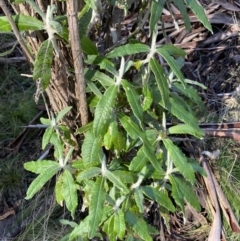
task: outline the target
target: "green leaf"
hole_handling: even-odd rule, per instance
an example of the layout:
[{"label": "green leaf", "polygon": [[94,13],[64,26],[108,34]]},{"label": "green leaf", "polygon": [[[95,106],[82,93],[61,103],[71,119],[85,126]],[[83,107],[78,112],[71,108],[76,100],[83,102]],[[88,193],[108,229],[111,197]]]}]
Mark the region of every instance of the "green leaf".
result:
[{"label": "green leaf", "polygon": [[102,143],[101,137],[95,137],[92,132],[93,131],[88,131],[86,134],[82,147],[82,156],[85,168],[86,167],[92,167],[96,165],[100,164],[100,159],[101,141]]},{"label": "green leaf", "polygon": [[76,208],[78,204],[77,187],[77,186],[74,181],[73,177],[69,170],[64,170],[62,177],[63,184],[62,189],[63,192],[63,196],[65,200],[67,209],[71,212],[71,215],[74,220],[74,216]]},{"label": "green leaf", "polygon": [[127,81],[126,80],[122,80],[121,82],[126,94],[128,102],[129,103],[134,114],[137,119],[139,120],[140,124],[142,123],[143,119],[143,111],[140,100],[140,96],[139,95],[132,85]]},{"label": "green leaf", "polygon": [[119,47],[114,48],[111,52],[106,55],[107,58],[111,58],[122,57],[127,55],[131,55],[146,52],[147,54],[150,50],[150,47],[144,44],[140,43],[133,43],[135,44],[130,43]]},{"label": "green leaf", "polygon": [[121,152],[124,152],[122,151],[126,150],[126,137],[122,131],[118,131],[117,136],[118,137],[113,140],[114,150],[116,154],[117,157],[119,157]]},{"label": "green leaf", "polygon": [[50,180],[61,168],[58,164],[57,166],[54,166],[54,168],[50,168],[42,172],[41,173],[38,177],[34,179],[34,180],[30,185],[27,191],[27,196],[24,198],[28,200],[30,199],[44,186],[46,182]]},{"label": "green leaf", "polygon": [[58,123],[72,108],[73,107],[69,106],[61,110],[58,114],[56,118],[56,122]]},{"label": "green leaf", "polygon": [[89,6],[89,4],[85,4],[83,8],[79,14],[78,15],[79,33],[81,40],[85,35],[86,37],[87,33],[88,27],[92,17],[92,10]]},{"label": "green leaf", "polygon": [[137,155],[133,158],[129,166],[129,170],[133,172],[140,172],[145,165],[146,167],[147,160],[148,162],[148,158],[145,154],[143,150],[143,147],[141,147],[138,151]]},{"label": "green leaf", "polygon": [[92,91],[95,95],[96,96],[100,99],[102,98],[102,94],[98,88],[95,84],[96,83],[92,83],[94,82],[88,80],[87,78],[86,81],[87,85],[90,90],[91,91],[87,90],[87,92],[88,92]]},{"label": "green leaf", "polygon": [[41,123],[45,125],[51,125],[51,120],[50,119],[42,118],[41,116],[40,121]]},{"label": "green leaf", "polygon": [[40,160],[38,161],[32,161],[24,163],[24,167],[25,169],[34,173],[39,174],[48,170],[49,169],[53,169],[62,168],[59,165],[59,163],[54,161],[48,160]]},{"label": "green leaf", "polygon": [[143,139],[144,137],[144,133],[132,119],[126,115],[119,115],[119,119],[122,125],[127,132],[131,137],[134,140],[139,139],[137,138]]},{"label": "green leaf", "polygon": [[[16,15],[12,16],[13,19],[16,24],[19,31],[25,31],[29,30],[33,31],[34,30],[42,30],[44,29],[44,25],[43,22],[34,17],[22,15],[23,14],[18,14],[20,15]],[[3,32],[9,32],[12,30],[11,26],[7,17],[3,16],[4,17],[0,17],[0,31]]]},{"label": "green leaf", "polygon": [[[179,56],[184,57],[186,54],[186,52],[182,49],[179,47],[175,46],[172,44],[165,44],[159,48],[166,50],[170,55],[177,56]],[[184,65],[184,64],[185,63],[181,64]],[[184,59],[183,60],[184,62]]]},{"label": "green leaf", "polygon": [[114,229],[114,223],[115,215],[111,215],[104,223],[103,227],[103,231],[107,234],[109,241],[116,241],[117,239],[117,234]]},{"label": "green leaf", "polygon": [[169,101],[166,108],[169,112],[175,116],[180,120],[187,124],[193,128],[194,128],[196,133],[199,133],[200,136],[201,134],[202,136],[203,132],[199,126],[198,123],[197,119],[183,107],[172,98],[169,98]]},{"label": "green leaf", "polygon": [[177,83],[173,83],[172,86],[172,88],[177,90],[177,91],[181,93],[193,101],[201,107],[205,106],[204,105],[204,104],[199,95],[196,89],[191,86],[187,86],[185,87],[181,84]]},{"label": "green leaf", "polygon": [[55,187],[55,194],[56,202],[60,205],[62,206],[63,205],[62,202],[64,201],[63,190],[63,178],[62,174],[60,174],[57,179],[57,181]]},{"label": "green leaf", "polygon": [[81,39],[81,46],[84,53],[88,55],[98,55],[98,51],[96,46],[95,45],[92,41],[92,40],[87,37],[88,36],[83,36]]},{"label": "green leaf", "polygon": [[78,175],[76,179],[79,183],[87,179],[90,179],[100,174],[101,173],[101,169],[97,167],[92,167],[83,171]]},{"label": "green leaf", "polygon": [[151,11],[150,24],[149,22],[150,28],[150,32],[152,33],[156,25],[159,20],[161,15],[162,15],[163,8],[165,3],[165,0],[157,1],[158,0],[153,0],[152,3],[151,7]]},{"label": "green leaf", "polygon": [[185,200],[193,207],[198,211],[202,210],[201,209],[201,205],[200,207],[199,201],[196,195],[193,190],[194,190],[194,186],[190,185],[190,183],[180,178],[173,176],[172,175],[172,179],[174,179],[174,183],[177,183],[178,186],[183,195]]},{"label": "green leaf", "polygon": [[118,90],[118,86],[114,85],[112,86],[110,86],[106,91],[103,96],[98,103],[98,104],[95,111],[95,117],[93,123],[93,132],[96,137],[99,136],[104,136],[104,135],[106,132],[111,119],[110,119],[117,96]]},{"label": "green leaf", "polygon": [[117,122],[116,120],[112,120],[112,121],[109,126],[108,131],[104,136],[104,145],[107,150],[110,150],[113,146],[114,145],[114,141],[118,138],[118,132],[119,134],[118,129]]},{"label": "green leaf", "polygon": [[150,59],[150,67],[153,72],[155,76],[156,82],[162,98],[163,107],[166,107],[169,97],[169,92],[168,81],[166,75],[165,75],[163,67],[154,59]]},{"label": "green leaf", "polygon": [[126,230],[126,227],[124,214],[122,210],[118,210],[114,215],[114,230],[120,240],[123,240]]},{"label": "green leaf", "polygon": [[125,216],[126,220],[129,225],[136,233],[138,235],[145,241],[152,241],[152,237],[150,235],[148,231],[148,228],[146,223],[143,218],[138,218],[133,212],[129,211],[127,211]]},{"label": "green leaf", "polygon": [[85,78],[89,80],[90,81],[96,81],[100,83],[103,87],[107,87],[111,86],[115,84],[114,79],[110,77],[104,73],[99,71],[90,69],[86,69],[85,74]]},{"label": "green leaf", "polygon": [[185,0],[185,2],[190,8],[197,17],[207,29],[211,32],[213,32],[212,29],[211,24],[210,24],[202,6],[198,4],[196,0]]},{"label": "green leaf", "polygon": [[178,169],[181,174],[189,181],[193,183],[195,180],[194,170],[193,169],[190,163],[189,164],[186,157],[179,148],[175,145],[173,143],[170,139],[164,139],[163,141],[164,145],[168,151],[170,157],[175,165]]},{"label": "green leaf", "polygon": [[182,83],[184,86],[185,84],[184,79],[181,71],[179,66],[176,61],[169,53],[169,52],[162,47],[158,47],[157,49],[156,47],[156,52],[157,52],[163,57],[170,67],[171,69],[178,78]]},{"label": "green leaf", "polygon": [[185,25],[187,30],[190,31],[191,29],[191,25],[187,10],[186,5],[185,5],[183,0],[173,0],[174,4],[180,11],[183,18],[184,22]]},{"label": "green leaf", "polygon": [[107,170],[105,174],[106,178],[111,182],[112,182],[114,186],[115,186],[119,189],[124,193],[127,194],[129,191],[127,187],[126,186],[117,175],[112,172]]},{"label": "green leaf", "polygon": [[89,122],[89,123],[83,126],[78,129],[77,128],[76,134],[82,134],[88,131],[92,128],[93,124],[93,122]]},{"label": "green leaf", "polygon": [[197,133],[194,127],[193,129],[193,127],[186,124],[180,124],[178,125],[173,126],[168,129],[169,134],[189,134],[194,136],[198,138],[202,138],[203,134],[204,136],[204,132],[203,130],[201,135],[197,130]]},{"label": "green leaf", "polygon": [[88,216],[83,220],[81,220],[80,224],[76,227],[74,229],[71,233],[68,241],[71,240],[69,241],[73,240],[77,240],[75,239],[77,238],[81,240],[80,238],[83,238],[81,239],[85,240],[87,239],[83,239],[86,233],[87,234],[89,232],[91,224],[90,221],[90,217]]},{"label": "green leaf", "polygon": [[155,152],[155,150],[153,146],[151,145],[147,139],[145,139],[144,142],[143,148],[143,152],[148,159],[156,170],[161,173],[165,173],[164,172],[159,161],[158,161],[154,152]]},{"label": "green leaf", "polygon": [[104,187],[105,178],[98,178],[96,181],[94,186],[92,190],[92,194],[89,209],[89,217],[90,229],[88,233],[88,237],[92,239],[95,235],[99,227],[101,220],[103,212],[103,208],[104,202],[106,198],[106,191]]},{"label": "green leaf", "polygon": [[143,111],[145,111],[149,109],[153,101],[152,94],[152,93],[148,86],[146,85],[144,85],[143,89],[144,99],[142,105]]},{"label": "green leaf", "polygon": [[175,208],[171,200],[168,196],[166,191],[162,190],[157,190],[157,189],[150,186],[142,186],[141,189],[147,197],[148,197],[153,200],[157,202],[162,206],[166,208],[168,210],[172,212],[175,212]]},{"label": "green leaf", "polygon": [[134,195],[135,201],[139,209],[139,210],[140,213],[144,213],[144,207],[143,203],[144,199],[143,194],[141,189],[137,188],[134,190]]},{"label": "green leaf", "polygon": [[49,39],[42,42],[42,43],[37,53],[36,59],[34,64],[33,75],[33,79],[36,80],[39,78],[42,80],[42,86],[44,90],[46,89],[50,82],[51,76],[51,69],[53,57],[53,47],[52,43]]},{"label": "green leaf", "polygon": [[50,141],[51,137],[54,132],[54,128],[50,126],[51,127],[49,127],[46,129],[42,138],[42,149],[44,150],[47,145]]}]

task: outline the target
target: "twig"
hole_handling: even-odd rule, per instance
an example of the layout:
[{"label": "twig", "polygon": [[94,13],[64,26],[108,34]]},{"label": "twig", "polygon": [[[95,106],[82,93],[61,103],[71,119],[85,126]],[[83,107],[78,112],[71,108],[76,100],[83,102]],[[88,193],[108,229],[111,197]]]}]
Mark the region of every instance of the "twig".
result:
[{"label": "twig", "polygon": [[18,29],[14,21],[10,12],[7,7],[7,6],[4,1],[5,0],[0,0],[0,6],[2,9],[7,18],[18,41],[26,55],[29,60],[33,65],[34,61],[34,57],[33,56],[28,49],[27,46],[24,41],[21,35],[20,34]]}]

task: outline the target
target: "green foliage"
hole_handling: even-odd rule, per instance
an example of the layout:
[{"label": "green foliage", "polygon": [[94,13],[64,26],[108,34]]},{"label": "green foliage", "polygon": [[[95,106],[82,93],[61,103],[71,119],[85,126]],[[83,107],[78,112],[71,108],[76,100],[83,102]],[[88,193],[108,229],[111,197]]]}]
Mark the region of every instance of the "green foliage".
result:
[{"label": "green foliage", "polygon": [[[80,30],[83,50],[86,55],[85,62],[87,66],[85,73],[88,95],[88,101],[93,118],[93,122],[77,130],[75,135],[84,134],[84,138],[81,147],[81,159],[72,161],[72,152],[77,143],[72,143],[70,132],[67,127],[61,123],[61,119],[66,117],[70,107],[60,111],[56,117],[52,114],[51,120],[41,119],[42,123],[47,126],[42,141],[42,149],[50,143],[54,146],[54,154],[55,160],[41,160],[25,163],[24,168],[38,175],[29,187],[26,199],[31,199],[55,174],[57,179],[55,189],[56,201],[60,204],[65,203],[73,218],[78,204],[78,190],[82,190],[84,206],[88,208],[88,214],[73,230],[67,237],[71,241],[77,237],[84,240],[102,236],[101,229],[112,240],[133,240],[135,235],[139,240],[153,240],[151,235],[157,231],[144,220],[144,202],[148,199],[158,203],[167,213],[172,212],[178,207],[184,212],[184,202],[187,202],[199,211],[200,206],[193,190],[196,168],[171,139],[170,134],[186,134],[201,138],[204,134],[200,128],[189,103],[200,104],[201,100],[189,81],[185,81],[181,70],[183,58],[186,52],[172,45],[161,46],[156,48],[156,36],[157,23],[161,16],[165,1],[149,1],[150,17],[151,46],[134,41],[130,41],[125,45],[115,48],[104,56],[99,54],[93,42],[85,36],[92,12],[90,8],[97,10],[96,2],[88,1],[86,6],[79,15],[79,23],[86,23],[84,28]],[[66,24],[58,18],[53,18],[54,7],[50,6],[44,27],[48,34],[48,39],[43,42],[38,52],[34,66],[33,77],[36,80],[40,78],[44,89],[49,85],[51,77],[51,68],[54,50],[58,56],[58,50],[55,40],[55,34],[61,35]],[[211,29],[202,7],[195,1],[185,1],[192,10],[206,27]],[[173,115],[178,119],[182,124],[166,129],[166,118]],[[161,56],[168,65],[176,79],[171,79],[166,70],[158,63],[157,55]],[[141,77],[141,81],[136,81],[129,78],[131,71],[137,72]],[[186,7],[181,0],[179,6],[181,13],[186,13]],[[144,58],[139,60],[138,54]],[[128,56],[126,63],[124,56]],[[190,22],[186,21],[187,27]]]}]

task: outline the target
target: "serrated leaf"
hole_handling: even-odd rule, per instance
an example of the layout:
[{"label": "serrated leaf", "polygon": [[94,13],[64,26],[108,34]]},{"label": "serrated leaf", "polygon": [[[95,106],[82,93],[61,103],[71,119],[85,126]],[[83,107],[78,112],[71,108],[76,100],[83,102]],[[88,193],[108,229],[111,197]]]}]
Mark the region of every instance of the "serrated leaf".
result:
[{"label": "serrated leaf", "polygon": [[112,171],[112,173],[119,177],[122,181],[122,182],[131,184],[135,182],[136,180],[136,176],[131,172],[123,170],[116,170]]},{"label": "serrated leaf", "polygon": [[[44,25],[43,22],[34,17],[22,15],[23,14],[18,14],[20,15],[13,15],[12,17],[19,31],[36,30],[42,30],[44,29]],[[0,17],[0,31],[3,32],[9,32],[12,30],[11,26],[7,17],[3,16],[4,17]]]},{"label": "serrated leaf", "polygon": [[173,162],[178,169],[181,174],[189,181],[193,183],[195,180],[194,170],[193,169],[190,163],[189,164],[186,157],[179,148],[175,145],[173,143],[170,139],[164,139],[163,142]]},{"label": "serrated leaf", "polygon": [[76,134],[82,134],[88,131],[92,128],[93,124],[93,122],[89,122],[89,123],[83,126],[78,129],[77,128]]},{"label": "serrated leaf", "polygon": [[28,200],[30,199],[44,186],[46,182],[50,180],[50,179],[62,168],[58,165],[53,168],[50,168],[45,171],[41,172],[41,174],[36,177],[32,183],[30,185],[27,191],[27,196],[24,198]]},{"label": "serrated leaf", "polygon": [[114,143],[114,142],[118,137],[118,128],[116,120],[113,120],[110,124],[108,130],[108,131],[104,136],[104,144],[105,148],[109,150],[113,147]]},{"label": "serrated leaf", "polygon": [[42,43],[37,53],[36,59],[34,64],[33,75],[33,79],[36,80],[39,78],[42,80],[42,86],[44,90],[46,89],[50,82],[51,76],[51,69],[53,58],[53,47],[52,43],[49,39],[42,42]]},{"label": "serrated leaf", "polygon": [[103,136],[106,132],[111,119],[110,118],[112,112],[114,107],[117,96],[118,90],[118,88],[115,84],[114,86],[110,86],[106,91],[103,96],[98,103],[95,111],[95,115],[93,123],[93,132],[96,137],[101,136]]},{"label": "serrated leaf", "polygon": [[122,210],[118,210],[114,215],[114,230],[120,240],[123,240],[126,230],[126,227],[124,214]]},{"label": "serrated leaf", "polygon": [[201,209],[201,205],[200,207],[199,201],[196,195],[193,190],[195,188],[191,184],[180,178],[173,176],[172,175],[172,180],[173,178],[179,187],[184,196],[184,199],[193,207],[198,211],[202,210]]},{"label": "serrated leaf", "polygon": [[51,137],[54,132],[54,128],[50,126],[51,127],[49,127],[46,129],[42,138],[42,149],[44,150],[47,145],[50,141]]},{"label": "serrated leaf", "polygon": [[152,93],[148,86],[145,85],[143,88],[144,99],[142,105],[143,111],[145,111],[149,109],[153,101],[152,94]]},{"label": "serrated leaf", "polygon": [[164,172],[159,161],[157,159],[155,154],[155,150],[153,146],[150,143],[146,137],[144,140],[143,148],[143,152],[153,166],[158,172],[163,173],[164,173]]},{"label": "serrated leaf", "polygon": [[72,108],[73,107],[69,106],[63,109],[57,114],[56,121],[57,123],[69,112]]},{"label": "serrated leaf", "polygon": [[184,95],[193,101],[201,107],[203,107],[204,104],[199,95],[196,89],[191,86],[187,86],[185,87],[181,84],[177,83],[173,83],[172,86],[172,88],[176,89],[176,90]]},{"label": "serrated leaf", "polygon": [[194,136],[198,138],[202,138],[203,134],[204,136],[204,131],[202,131],[202,135],[197,132],[196,131],[194,127],[193,129],[193,127],[186,124],[181,124],[173,126],[168,129],[169,134],[189,134]]},{"label": "serrated leaf", "polygon": [[146,167],[146,164],[148,160],[147,156],[145,154],[143,151],[143,147],[141,147],[138,151],[137,155],[133,158],[129,166],[129,170],[133,172],[140,172],[145,165]]},{"label": "serrated leaf", "polygon": [[[163,44],[165,45],[161,46],[161,50],[162,49],[166,50],[169,54],[175,56],[179,56],[183,57],[187,54],[186,53],[182,48],[175,46],[172,44]],[[184,63],[180,66],[181,68],[183,64],[184,66]],[[183,60],[184,62],[184,59]]]},{"label": "serrated leaf", "polygon": [[44,118],[40,118],[40,122],[45,125],[51,125],[51,120],[49,119]]},{"label": "serrated leaf", "polygon": [[121,152],[123,152],[126,148],[126,138],[123,132],[122,131],[118,131],[117,136],[118,137],[113,140],[114,150],[116,154],[117,157],[119,157]]},{"label": "serrated leaf", "polygon": [[106,198],[106,191],[104,187],[105,178],[98,178],[96,181],[94,186],[92,190],[92,194],[90,202],[89,211],[89,217],[90,229],[88,233],[88,237],[92,239],[95,235],[99,227],[101,220],[103,212],[103,208],[104,202]]},{"label": "serrated leaf", "polygon": [[191,29],[191,25],[187,10],[186,6],[185,5],[183,0],[173,0],[174,4],[180,11],[184,21],[184,24],[187,30],[190,31]]},{"label": "serrated leaf", "polygon": [[81,44],[82,50],[85,54],[90,55],[98,55],[98,51],[96,46],[95,45],[92,41],[92,40],[87,37],[88,36],[83,36],[81,39]]},{"label": "serrated leaf", "polygon": [[150,32],[152,33],[156,25],[159,20],[161,15],[162,15],[163,8],[165,3],[165,0],[158,1],[154,0],[153,2],[152,0],[151,10],[151,14],[150,21],[149,26],[150,24]]},{"label": "serrated leaf", "polygon": [[96,70],[90,69],[86,69],[85,74],[85,78],[89,80],[90,81],[98,81],[103,87],[107,87],[111,86],[115,84],[114,79],[110,77],[104,73],[101,72]]},{"label": "serrated leaf", "polygon": [[185,212],[184,202],[183,198],[184,200],[184,195],[181,191],[180,187],[176,181],[176,179],[171,175],[169,175],[169,179],[171,183],[172,187],[172,195],[174,199],[174,200],[180,207],[183,212]]},{"label": "serrated leaf", "polygon": [[86,79],[87,87],[88,87],[86,92],[93,92],[95,95],[96,96],[100,99],[102,98],[102,94],[97,86],[93,82],[88,80],[89,79]]},{"label": "serrated leaf", "polygon": [[143,111],[140,100],[140,96],[139,95],[132,85],[127,81],[126,80],[122,80],[121,83],[125,91],[127,97],[128,103],[129,103],[134,114],[137,119],[139,120],[140,124],[142,123],[143,119]]},{"label": "serrated leaf", "polygon": [[111,241],[116,241],[117,237],[117,234],[114,229],[114,219],[115,219],[114,215],[112,215],[108,218],[109,219],[105,221],[103,225],[103,230],[107,235],[108,239]]},{"label": "serrated leaf", "polygon": [[128,55],[131,55],[141,53],[148,53],[150,51],[150,47],[144,44],[140,43],[131,43],[118,47],[115,48],[105,56],[108,58],[112,58],[121,57]]},{"label": "serrated leaf", "polygon": [[60,167],[59,163],[54,161],[48,160],[40,160],[38,161],[32,161],[24,163],[24,167],[25,169],[34,173],[39,174],[48,170],[49,169],[53,169],[60,168]]},{"label": "serrated leaf", "polygon": [[148,231],[148,228],[146,223],[143,218],[138,218],[133,212],[129,211],[127,211],[125,216],[126,220],[129,225],[135,232],[138,235],[145,241],[152,241],[152,237],[150,235]]},{"label": "serrated leaf", "polygon": [[57,179],[57,181],[55,187],[55,194],[56,202],[60,205],[62,206],[63,205],[62,202],[64,201],[63,190],[63,178],[61,173]]},{"label": "serrated leaf", "polygon": [[149,62],[151,70],[152,70],[155,76],[156,82],[161,95],[163,106],[164,107],[166,107],[169,97],[169,92],[168,81],[166,75],[165,75],[163,67],[154,59],[150,59],[150,62]]},{"label": "serrated leaf", "polygon": [[92,132],[91,130],[87,132],[82,146],[82,156],[85,168],[86,167],[92,167],[96,165],[100,164],[100,159],[101,141],[101,137],[95,137]]},{"label": "serrated leaf", "polygon": [[76,227],[74,229],[71,233],[69,239],[69,241],[74,240],[76,240],[76,238],[82,238],[86,235],[83,234],[87,234],[89,231],[91,225],[90,222],[90,217],[88,216],[83,220],[81,220],[80,224]]},{"label": "serrated leaf", "polygon": [[142,186],[141,189],[147,197],[148,197],[153,200],[157,202],[162,206],[166,208],[168,210],[172,212],[175,212],[175,208],[173,204],[172,203],[171,199],[168,197],[167,192],[166,192],[163,190],[160,191],[155,188],[154,188],[150,186]]},{"label": "serrated leaf", "polygon": [[87,35],[87,33],[88,27],[92,17],[92,10],[89,6],[89,4],[85,4],[82,10],[81,9],[81,13],[80,11],[78,15],[79,32],[80,38],[82,38]]},{"label": "serrated leaf", "polygon": [[137,188],[134,190],[134,198],[137,205],[140,213],[144,213],[144,207],[143,203],[144,199],[143,194],[141,189]]},{"label": "serrated leaf", "polygon": [[212,29],[211,24],[210,24],[202,6],[198,4],[196,0],[185,0],[186,3],[197,17],[207,29],[211,32],[213,32]]},{"label": "serrated leaf", "polygon": [[190,126],[195,129],[195,131],[199,133],[199,135],[203,135],[201,134],[203,133],[198,124],[198,122],[196,118],[183,107],[172,98],[169,98],[169,101],[166,108],[170,113],[177,117],[177,118]]},{"label": "serrated leaf", "polygon": [[90,179],[100,174],[101,173],[101,169],[97,167],[92,167],[88,169],[83,171],[78,175],[77,176],[76,180],[80,183],[81,182],[87,179]]},{"label": "serrated leaf", "polygon": [[185,84],[184,79],[180,68],[175,59],[170,55],[168,51],[161,47],[157,47],[159,48],[156,48],[156,52],[157,52],[163,57],[170,67],[173,72],[181,82],[184,86]]},{"label": "serrated leaf", "polygon": [[114,186],[115,186],[119,189],[124,193],[127,194],[129,191],[127,187],[121,180],[117,175],[112,172],[107,170],[105,174],[106,178],[111,182],[112,182]]},{"label": "serrated leaf", "polygon": [[74,216],[76,208],[78,204],[77,187],[77,185],[76,185],[72,175],[69,170],[64,170],[62,177],[63,186],[62,187],[63,195],[66,205],[67,208],[71,213],[72,218],[74,219]]},{"label": "serrated leaf", "polygon": [[119,115],[119,119],[122,125],[127,132],[131,137],[132,139],[136,140],[138,138],[143,139],[144,137],[144,133],[132,119],[126,115]]}]

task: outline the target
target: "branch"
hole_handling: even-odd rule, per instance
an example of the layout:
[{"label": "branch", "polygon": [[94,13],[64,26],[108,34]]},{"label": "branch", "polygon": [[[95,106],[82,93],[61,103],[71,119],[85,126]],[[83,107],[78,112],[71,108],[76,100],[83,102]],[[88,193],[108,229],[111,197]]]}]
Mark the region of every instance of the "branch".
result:
[{"label": "branch", "polygon": [[68,0],[67,3],[67,12],[69,31],[70,43],[74,64],[75,76],[77,84],[76,98],[77,97],[79,102],[78,104],[79,112],[81,116],[81,124],[84,125],[88,123],[88,108],[86,96],[86,88],[84,76],[84,69],[83,65],[82,56],[83,55],[80,43],[79,30],[77,14],[78,6],[78,2],[76,1]]},{"label": "branch", "polygon": [[7,7],[7,6],[4,1],[5,0],[0,0],[0,6],[2,9],[6,17],[7,17],[10,24],[15,35],[17,39],[28,59],[33,65],[34,61],[34,57],[33,56],[28,49],[27,46],[24,41],[18,30],[18,29],[14,21],[10,12]]}]

